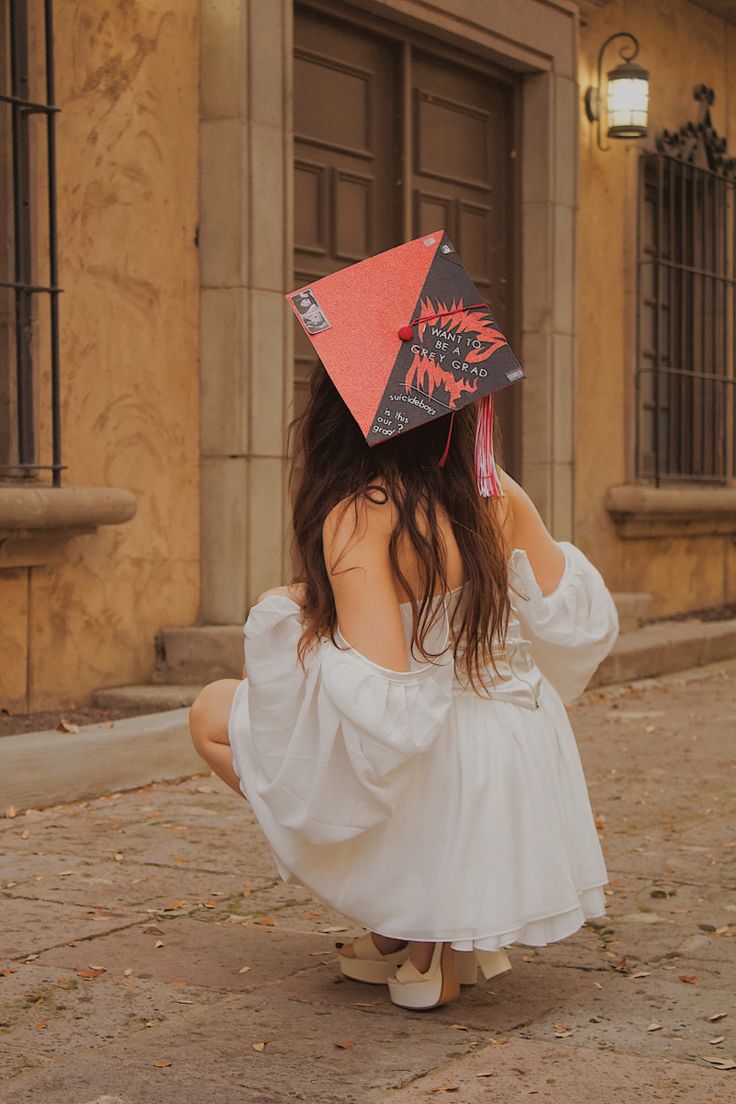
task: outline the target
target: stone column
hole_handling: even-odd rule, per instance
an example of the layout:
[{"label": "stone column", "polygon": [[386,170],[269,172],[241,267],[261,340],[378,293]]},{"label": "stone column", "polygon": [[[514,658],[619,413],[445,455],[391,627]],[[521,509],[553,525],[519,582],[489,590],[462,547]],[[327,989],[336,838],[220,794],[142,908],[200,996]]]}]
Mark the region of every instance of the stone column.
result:
[{"label": "stone column", "polygon": [[576,345],[575,330],[576,273],[575,242],[577,198],[577,86],[573,70],[556,57],[556,69],[528,76],[524,80],[522,154],[523,294],[523,362],[528,375],[523,384],[523,482],[557,540],[574,538],[574,410]]},{"label": "stone column", "polygon": [[288,580],[285,543],[285,427],[291,400],[291,318],[282,296],[290,287],[292,259],[290,77],[292,0],[202,0],[200,220],[201,324],[201,508],[202,556],[200,622],[215,624],[241,623],[253,599],[265,588]]}]

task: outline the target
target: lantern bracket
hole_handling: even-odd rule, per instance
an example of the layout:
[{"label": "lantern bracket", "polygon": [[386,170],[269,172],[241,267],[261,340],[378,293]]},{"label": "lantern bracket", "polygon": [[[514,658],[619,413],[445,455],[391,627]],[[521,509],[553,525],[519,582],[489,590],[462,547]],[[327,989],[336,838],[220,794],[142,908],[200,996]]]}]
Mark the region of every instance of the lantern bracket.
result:
[{"label": "lantern bracket", "polygon": [[608,37],[603,43],[599,51],[597,62],[597,86],[587,88],[584,99],[586,114],[589,121],[597,123],[596,134],[598,148],[604,151],[610,149],[610,145],[603,145],[601,141],[601,97],[600,93],[602,76],[602,63],[605,50],[612,41],[621,38],[629,40],[627,44],[622,45],[619,49],[619,54],[624,63],[630,63],[637,57],[639,50],[639,43],[637,38],[629,32],[616,32]]}]

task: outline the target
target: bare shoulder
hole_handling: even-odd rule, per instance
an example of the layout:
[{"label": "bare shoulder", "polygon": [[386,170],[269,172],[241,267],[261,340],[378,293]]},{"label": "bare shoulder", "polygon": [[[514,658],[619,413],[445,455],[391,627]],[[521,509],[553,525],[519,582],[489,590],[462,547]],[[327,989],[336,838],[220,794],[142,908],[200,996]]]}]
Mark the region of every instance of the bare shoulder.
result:
[{"label": "bare shoulder", "polygon": [[323,525],[323,546],[328,573],[338,568],[361,567],[366,559],[371,560],[386,553],[395,521],[395,508],[392,502],[381,494],[369,496],[363,495],[356,498],[347,498],[338,503],[328,514]]}]

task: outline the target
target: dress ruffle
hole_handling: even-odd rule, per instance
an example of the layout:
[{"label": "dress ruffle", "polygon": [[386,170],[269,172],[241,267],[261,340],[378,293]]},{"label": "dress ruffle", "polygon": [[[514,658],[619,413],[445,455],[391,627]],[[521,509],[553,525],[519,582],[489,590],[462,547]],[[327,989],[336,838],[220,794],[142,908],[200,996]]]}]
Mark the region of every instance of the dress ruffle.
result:
[{"label": "dress ruffle", "polygon": [[246,624],[246,652],[248,657],[250,778],[260,800],[280,824],[312,843],[338,843],[352,838],[388,817],[396,807],[413,758],[427,751],[440,731],[452,702],[453,676],[451,657],[417,671],[396,672],[380,667],[346,646],[341,648],[326,640],[306,658],[304,672],[295,657],[301,631],[300,608],[288,597],[274,594],[253,608]]},{"label": "dress ruffle", "polygon": [[619,620],[615,604],[600,573],[580,549],[570,542],[560,541],[559,545],[565,556],[563,575],[555,590],[546,595],[542,593],[525,550],[515,548],[509,560],[510,601],[524,637],[530,641],[535,662],[544,675],[555,687],[564,703],[568,703],[582,692],[597,668],[610,651],[619,633]]},{"label": "dress ruffle", "polygon": [[[270,595],[251,609],[244,629],[248,677],[237,688],[228,725],[234,765],[285,880],[295,880],[341,913],[389,937],[449,941],[459,949],[495,949],[515,941],[537,946],[572,934],[588,917],[604,914],[607,876],[576,744],[563,703],[580,692],[615,639],[619,627],[613,602],[599,573],[576,547],[560,541],[567,565],[555,592],[543,597],[525,553],[515,549],[510,561],[513,615],[509,628],[510,681],[499,684],[498,698],[484,699],[456,683],[450,652],[438,662],[398,673],[379,666],[343,643],[324,641],[299,663],[295,653],[302,629],[300,606],[284,595]],[[411,610],[404,606],[408,634]]]}]

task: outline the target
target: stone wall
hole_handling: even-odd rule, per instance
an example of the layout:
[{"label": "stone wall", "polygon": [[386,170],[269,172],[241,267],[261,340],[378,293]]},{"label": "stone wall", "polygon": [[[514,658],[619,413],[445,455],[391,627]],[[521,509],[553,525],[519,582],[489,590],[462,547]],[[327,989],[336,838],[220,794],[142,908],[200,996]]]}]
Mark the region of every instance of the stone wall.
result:
[{"label": "stone wall", "polygon": [[[616,0],[601,9],[587,3],[585,25],[581,28],[578,78],[581,96],[596,79],[597,53],[607,35],[624,30],[636,35],[641,46],[637,60],[650,71],[649,137],[636,141],[608,140],[611,148],[606,153],[597,148],[595,133],[580,104],[580,164],[578,228],[578,358],[576,412],[575,540],[594,558],[614,590],[651,592],[655,597],[652,615],[713,606],[736,599],[736,549],[731,535],[667,536],[621,539],[603,503],[608,486],[635,482],[636,254],[637,162],[642,147],[653,151],[655,135],[663,129],[677,130],[685,121],[699,118],[700,105],[693,100],[693,87],[701,82],[713,87],[717,98],[711,115],[718,131],[728,139],[731,155],[736,149],[736,26],[687,0],[654,0],[645,4],[625,0]],[[610,45],[604,59],[604,72],[618,63],[617,43]]]},{"label": "stone wall", "polygon": [[4,611],[0,648],[0,706],[15,712],[83,704],[93,688],[146,680],[152,668],[155,633],[164,624],[190,624],[196,619],[199,593],[197,165],[198,139],[198,0],[175,0],[165,5],[83,0],[55,5],[58,124],[58,202],[61,298],[61,338],[63,483],[125,487],[137,496],[138,510],[132,521],[73,538],[58,563],[0,571],[0,607]]}]

